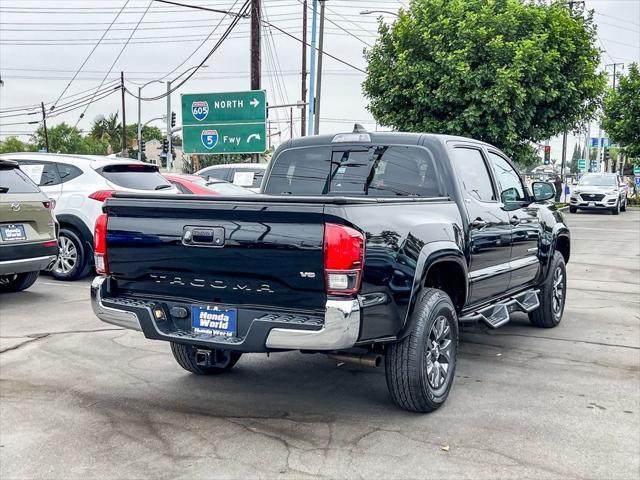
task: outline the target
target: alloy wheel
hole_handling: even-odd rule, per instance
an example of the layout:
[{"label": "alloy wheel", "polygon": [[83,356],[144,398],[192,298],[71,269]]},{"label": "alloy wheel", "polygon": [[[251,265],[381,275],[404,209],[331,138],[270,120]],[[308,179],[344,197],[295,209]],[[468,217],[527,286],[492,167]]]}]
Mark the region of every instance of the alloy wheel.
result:
[{"label": "alloy wheel", "polygon": [[73,241],[67,237],[63,236],[60,236],[59,241],[59,254],[57,259],[53,266],[52,270],[58,274],[68,274],[76,268],[78,260],[78,251]]},{"label": "alloy wheel", "polygon": [[552,299],[552,304],[553,312],[556,316],[560,314],[562,310],[564,301],[564,294],[565,290],[564,283],[564,275],[561,268],[557,267],[554,272],[553,278]]},{"label": "alloy wheel", "polygon": [[441,315],[433,322],[427,339],[427,343],[425,351],[426,363],[426,374],[429,383],[435,390],[446,384],[452,368],[452,353],[453,343],[451,333],[451,327],[447,318]]}]

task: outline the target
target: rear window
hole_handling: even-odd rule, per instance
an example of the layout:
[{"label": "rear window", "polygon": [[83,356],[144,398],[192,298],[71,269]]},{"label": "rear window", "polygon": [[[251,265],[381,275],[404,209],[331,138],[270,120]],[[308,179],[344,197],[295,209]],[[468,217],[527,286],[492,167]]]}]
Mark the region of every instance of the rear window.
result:
[{"label": "rear window", "polygon": [[322,146],[285,150],[276,158],[264,192],[271,194],[316,195],[323,194],[356,196],[361,195],[380,197],[412,196],[431,197],[444,196],[438,179],[438,175],[433,158],[425,149],[414,147],[391,146],[351,147],[340,147]]},{"label": "rear window", "polygon": [[134,164],[116,164],[103,167],[96,171],[110,182],[116,185],[124,188],[144,190],[159,190],[165,188],[171,187],[171,183],[166,180],[158,171],[157,167],[152,165]]},{"label": "rear window", "polygon": [[24,173],[16,168],[3,168],[0,165],[0,193],[34,193],[39,192],[38,188],[32,180]]}]

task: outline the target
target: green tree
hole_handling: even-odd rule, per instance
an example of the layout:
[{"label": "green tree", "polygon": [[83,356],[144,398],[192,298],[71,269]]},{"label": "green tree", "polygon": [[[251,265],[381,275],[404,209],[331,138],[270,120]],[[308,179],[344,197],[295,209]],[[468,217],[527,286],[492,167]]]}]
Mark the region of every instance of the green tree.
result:
[{"label": "green tree", "polygon": [[121,125],[118,121],[118,113],[112,113],[106,117],[102,115],[96,118],[93,123],[89,134],[93,139],[106,142],[108,146],[109,153],[121,151],[122,145],[122,129]]},{"label": "green tree", "polygon": [[447,133],[473,137],[497,145],[524,167],[537,161],[530,142],[539,143],[565,130],[572,130],[594,114],[606,83],[605,73],[597,73],[601,53],[594,45],[596,31],[591,14],[571,14],[565,2],[555,0],[549,5],[542,2],[525,2],[518,0],[412,0],[407,10],[402,10],[393,25],[380,24],[378,41],[365,54],[368,64],[363,89],[370,102],[368,108],[380,124],[406,131]]},{"label": "green tree", "polygon": [[12,136],[11,137],[7,137],[4,141],[0,142],[0,153],[10,153],[28,151],[35,151],[36,147],[34,144],[22,141],[16,137]]},{"label": "green tree", "polygon": [[[63,122],[62,123],[48,128],[49,147],[49,151],[53,153],[76,154],[87,154],[106,155],[108,147],[107,142],[99,139],[95,139],[89,136],[83,136],[80,130]],[[33,135],[33,142],[37,150],[46,148],[46,142],[43,127],[39,127]]]},{"label": "green tree", "polygon": [[577,144],[574,146],[574,150],[571,158],[569,167],[571,173],[578,173],[579,170],[579,166],[578,161],[581,157],[581,153],[580,149]]},{"label": "green tree", "polygon": [[631,157],[640,157],[640,72],[636,63],[632,63],[629,67],[627,75],[620,76],[617,90],[610,89],[605,96],[604,105],[604,114],[602,125],[611,140],[620,146],[623,153]]},{"label": "green tree", "polygon": [[[158,127],[148,125],[144,126],[143,124],[142,131],[142,138],[146,141],[155,139],[161,142],[164,137],[161,131]],[[127,137],[129,146],[136,148],[137,137],[138,133],[138,123],[132,124],[127,124]]]}]

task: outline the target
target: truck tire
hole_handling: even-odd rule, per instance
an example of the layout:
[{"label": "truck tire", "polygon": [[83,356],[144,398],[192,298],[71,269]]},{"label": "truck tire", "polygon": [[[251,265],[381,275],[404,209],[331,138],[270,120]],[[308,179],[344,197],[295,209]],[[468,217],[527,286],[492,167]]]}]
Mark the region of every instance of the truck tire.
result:
[{"label": "truck tire", "polygon": [[452,301],[445,292],[435,289],[425,289],[418,298],[412,318],[414,325],[410,333],[402,340],[388,347],[385,358],[385,368],[387,385],[393,402],[402,409],[414,412],[426,413],[436,410],[446,401],[454,378],[457,357],[458,339],[458,324],[456,312]]},{"label": "truck tire", "polygon": [[577,213],[577,208],[573,206],[570,206],[569,208],[569,212],[572,213]]},{"label": "truck tire", "polygon": [[0,276],[0,292],[16,292],[24,290],[32,286],[38,277],[39,273],[38,271],[34,272],[30,272],[10,275],[4,275]]},{"label": "truck tire", "polygon": [[58,280],[71,281],[79,279],[84,277],[88,274],[91,267],[91,263],[88,257],[88,253],[80,236],[76,230],[66,227],[60,229],[58,242],[60,247],[59,257],[54,263],[50,270],[51,275]]},{"label": "truck tire", "polygon": [[538,327],[545,328],[552,328],[558,325],[562,318],[565,304],[567,284],[566,279],[566,270],[564,258],[559,252],[555,252],[550,264],[548,273],[546,278],[540,286],[540,306],[534,311],[529,313],[529,319],[532,324]]},{"label": "truck tire", "polygon": [[240,352],[227,351],[227,360],[224,364],[217,366],[205,367],[197,365],[195,356],[196,356],[197,347],[192,345],[188,345],[171,342],[171,348],[174,358],[181,367],[192,373],[200,375],[213,375],[227,372],[235,365],[241,356]]},{"label": "truck tire", "polygon": [[627,201],[628,201],[625,197],[625,200],[620,209],[621,212],[626,212],[627,208]]}]

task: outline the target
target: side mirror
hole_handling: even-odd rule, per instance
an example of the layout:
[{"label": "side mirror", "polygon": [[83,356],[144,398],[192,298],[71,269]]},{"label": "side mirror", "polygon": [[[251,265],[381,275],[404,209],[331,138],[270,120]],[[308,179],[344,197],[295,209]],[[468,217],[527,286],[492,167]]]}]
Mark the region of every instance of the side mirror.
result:
[{"label": "side mirror", "polygon": [[555,187],[551,183],[545,182],[533,182],[532,186],[533,196],[535,202],[540,202],[551,199],[555,197]]}]

